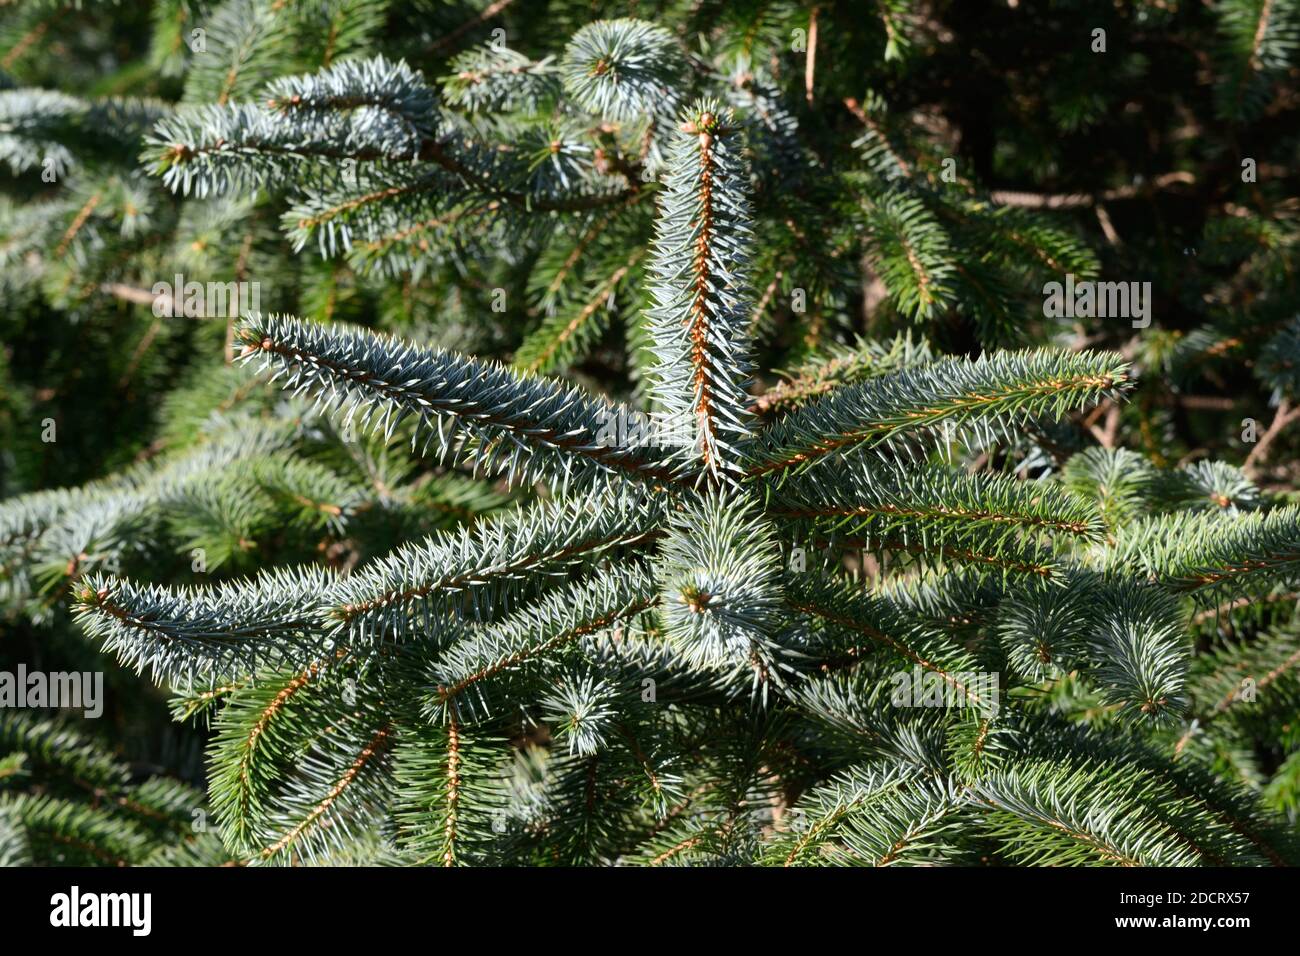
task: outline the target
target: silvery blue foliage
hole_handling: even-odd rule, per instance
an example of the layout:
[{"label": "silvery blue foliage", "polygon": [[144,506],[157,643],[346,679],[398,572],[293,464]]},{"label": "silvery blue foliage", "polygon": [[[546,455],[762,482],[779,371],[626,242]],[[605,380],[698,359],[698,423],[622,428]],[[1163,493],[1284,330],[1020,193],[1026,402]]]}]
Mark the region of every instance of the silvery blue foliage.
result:
[{"label": "silvery blue foliage", "polygon": [[641,19],[598,20],[577,31],[566,48],[561,67],[566,89],[582,105],[603,118],[618,122],[626,122],[658,113],[675,114],[678,95],[678,81],[684,67],[677,45],[668,31]]},{"label": "silvery blue foliage", "polygon": [[652,371],[654,399],[670,418],[691,422],[692,441],[680,456],[684,468],[696,469],[711,481],[736,480],[744,441],[750,436],[747,385],[751,364],[749,349],[750,294],[746,272],[751,226],[746,194],[747,177],[733,116],[713,101],[700,101],[682,114],[682,128],[672,147],[650,265],[651,291],[655,304],[647,315],[656,361]]}]

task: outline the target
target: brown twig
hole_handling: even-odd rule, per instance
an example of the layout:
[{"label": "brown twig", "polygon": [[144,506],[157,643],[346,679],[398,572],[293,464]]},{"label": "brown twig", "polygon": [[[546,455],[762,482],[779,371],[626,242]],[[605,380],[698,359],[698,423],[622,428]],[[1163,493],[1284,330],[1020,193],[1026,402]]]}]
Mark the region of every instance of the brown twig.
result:
[{"label": "brown twig", "polygon": [[1300,417],[1300,407],[1293,407],[1289,399],[1283,398],[1279,403],[1272,422],[1251,451],[1243,465],[1243,471],[1247,477],[1254,479],[1258,475],[1272,443],[1290,423]]},{"label": "brown twig", "polygon": [[807,46],[805,72],[805,95],[807,103],[811,105],[814,100],[814,95],[816,60],[816,53],[818,34],[818,16],[820,8],[815,5],[810,14],[807,41]]},{"label": "brown twig", "polygon": [[515,1],[513,0],[496,0],[476,16],[466,21],[433,43],[431,47],[431,52],[439,52],[451,46],[465,34],[496,16]]}]

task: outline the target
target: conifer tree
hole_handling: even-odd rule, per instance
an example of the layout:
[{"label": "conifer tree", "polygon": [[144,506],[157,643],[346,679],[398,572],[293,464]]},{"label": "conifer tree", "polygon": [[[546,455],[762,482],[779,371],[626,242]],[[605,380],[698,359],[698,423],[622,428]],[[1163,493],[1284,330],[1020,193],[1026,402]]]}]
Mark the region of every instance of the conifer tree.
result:
[{"label": "conifer tree", "polygon": [[[195,865],[1287,865],[1297,860],[1300,507],[1294,500],[1297,364],[1294,77],[1300,52],[1300,5],[1279,0],[1190,5],[835,3],[445,3],[372,0],[162,0],[133,11],[40,1],[0,13],[0,160],[14,177],[0,197],[0,435],[0,661],[107,672],[113,724],[0,708],[0,863]],[[1102,290],[1056,308],[1050,288]]]}]

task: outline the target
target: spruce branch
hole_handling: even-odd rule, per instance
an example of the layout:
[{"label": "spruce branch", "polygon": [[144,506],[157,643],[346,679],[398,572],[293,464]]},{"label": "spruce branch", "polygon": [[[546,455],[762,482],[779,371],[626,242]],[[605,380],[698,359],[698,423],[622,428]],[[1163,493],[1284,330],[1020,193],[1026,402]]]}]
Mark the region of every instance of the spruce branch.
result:
[{"label": "spruce branch", "polygon": [[920,368],[910,368],[841,389],[784,417],[754,439],[749,448],[748,477],[779,476],[859,445],[874,445],[948,421],[956,425],[1002,419],[1017,423],[1042,416],[1055,417],[1117,395],[1130,384],[1126,363],[1116,354],[1030,351],[993,354],[976,360],[944,359]]},{"label": "spruce branch", "polygon": [[759,680],[777,676],[772,664],[781,650],[777,639],[782,590],[774,529],[763,518],[756,504],[745,500],[731,501],[711,494],[672,513],[656,569],[667,639],[691,666],[715,667],[752,665]]},{"label": "spruce branch", "polygon": [[577,31],[566,48],[561,67],[566,90],[583,106],[605,119],[615,122],[625,122],[660,112],[671,117],[677,108],[677,81],[684,65],[671,33],[644,20],[626,19],[598,20]]},{"label": "spruce branch", "polygon": [[838,664],[853,665],[883,649],[905,666],[915,666],[933,674],[964,700],[985,712],[996,712],[1000,703],[979,688],[969,686],[963,675],[979,670],[972,658],[939,630],[917,621],[892,602],[869,595],[849,581],[814,573],[790,575],[786,583],[786,603],[794,610],[831,629],[834,636],[824,668],[833,672]]},{"label": "spruce branch", "polygon": [[663,507],[644,495],[612,492],[593,498],[577,497],[504,513],[500,517],[401,548],[341,582],[327,594],[327,619],[350,636],[349,640],[371,641],[388,633],[402,635],[413,629],[430,629],[438,611],[454,611],[468,617],[491,617],[518,588],[571,572],[574,567],[603,558],[619,548],[644,544],[658,536]]},{"label": "spruce branch", "polygon": [[974,797],[993,811],[990,830],[1000,838],[1010,840],[1009,851],[1018,862],[1055,865],[1184,866],[1199,864],[1202,856],[1195,844],[1142,806],[1143,798],[1150,795],[1150,785],[1135,784],[1121,772],[1105,767],[1064,768],[1049,762],[1031,760],[1000,770],[971,787]]},{"label": "spruce branch", "polygon": [[472,708],[474,702],[465,700],[466,692],[478,691],[481,683],[510,670],[516,669],[585,635],[597,633],[656,605],[653,580],[645,570],[634,565],[599,570],[589,579],[548,594],[521,611],[452,645],[433,667],[433,675],[437,683],[435,697],[438,708],[450,717],[452,708]]},{"label": "spruce branch", "polygon": [[847,456],[837,470],[815,469],[796,474],[768,491],[768,513],[788,520],[817,540],[835,540],[837,536],[866,542],[868,547],[898,546],[906,549],[919,547],[920,553],[965,552],[1023,565],[1043,561],[1041,541],[1045,536],[1097,541],[1104,535],[1104,525],[1090,504],[1048,483],[1021,482],[992,475],[968,475],[940,467],[910,464],[859,454]]},{"label": "spruce branch", "polygon": [[80,585],[74,610],[86,631],[125,664],[141,672],[148,671],[156,682],[182,684],[193,678],[214,682],[287,662],[316,659],[330,650],[320,635],[319,603],[332,576],[314,569],[267,572],[251,583],[223,584],[198,588],[172,588],[140,585],[93,574]]},{"label": "spruce branch", "polygon": [[689,422],[693,440],[682,467],[696,466],[707,480],[734,482],[738,474],[739,446],[750,434],[745,386],[749,373],[746,247],[752,230],[745,190],[746,173],[737,143],[734,117],[712,101],[701,101],[682,113],[682,126],[670,151],[667,176],[650,267],[654,304],[647,316],[655,353],[652,393],[672,421]]},{"label": "spruce branch", "polygon": [[1272,510],[1230,516],[1219,510],[1190,512],[1150,518],[1126,527],[1117,535],[1116,548],[1104,559],[1108,567],[1132,567],[1170,588],[1209,601],[1230,590],[1256,593],[1293,581],[1300,565],[1300,512],[1294,504]]},{"label": "spruce branch", "polygon": [[505,473],[513,481],[547,481],[584,486],[615,476],[649,484],[678,481],[665,458],[647,447],[624,447],[600,441],[611,423],[628,414],[612,403],[586,396],[574,388],[514,373],[505,367],[449,353],[407,346],[361,330],[341,332],[286,317],[249,315],[237,329],[245,360],[259,359],[297,393],[314,393],[319,404],[342,410],[347,421],[359,414],[363,427],[372,427],[388,438],[400,422],[411,417],[418,423],[414,442],[433,446],[440,460],[458,460],[471,447],[477,448],[475,465],[485,471]]}]

